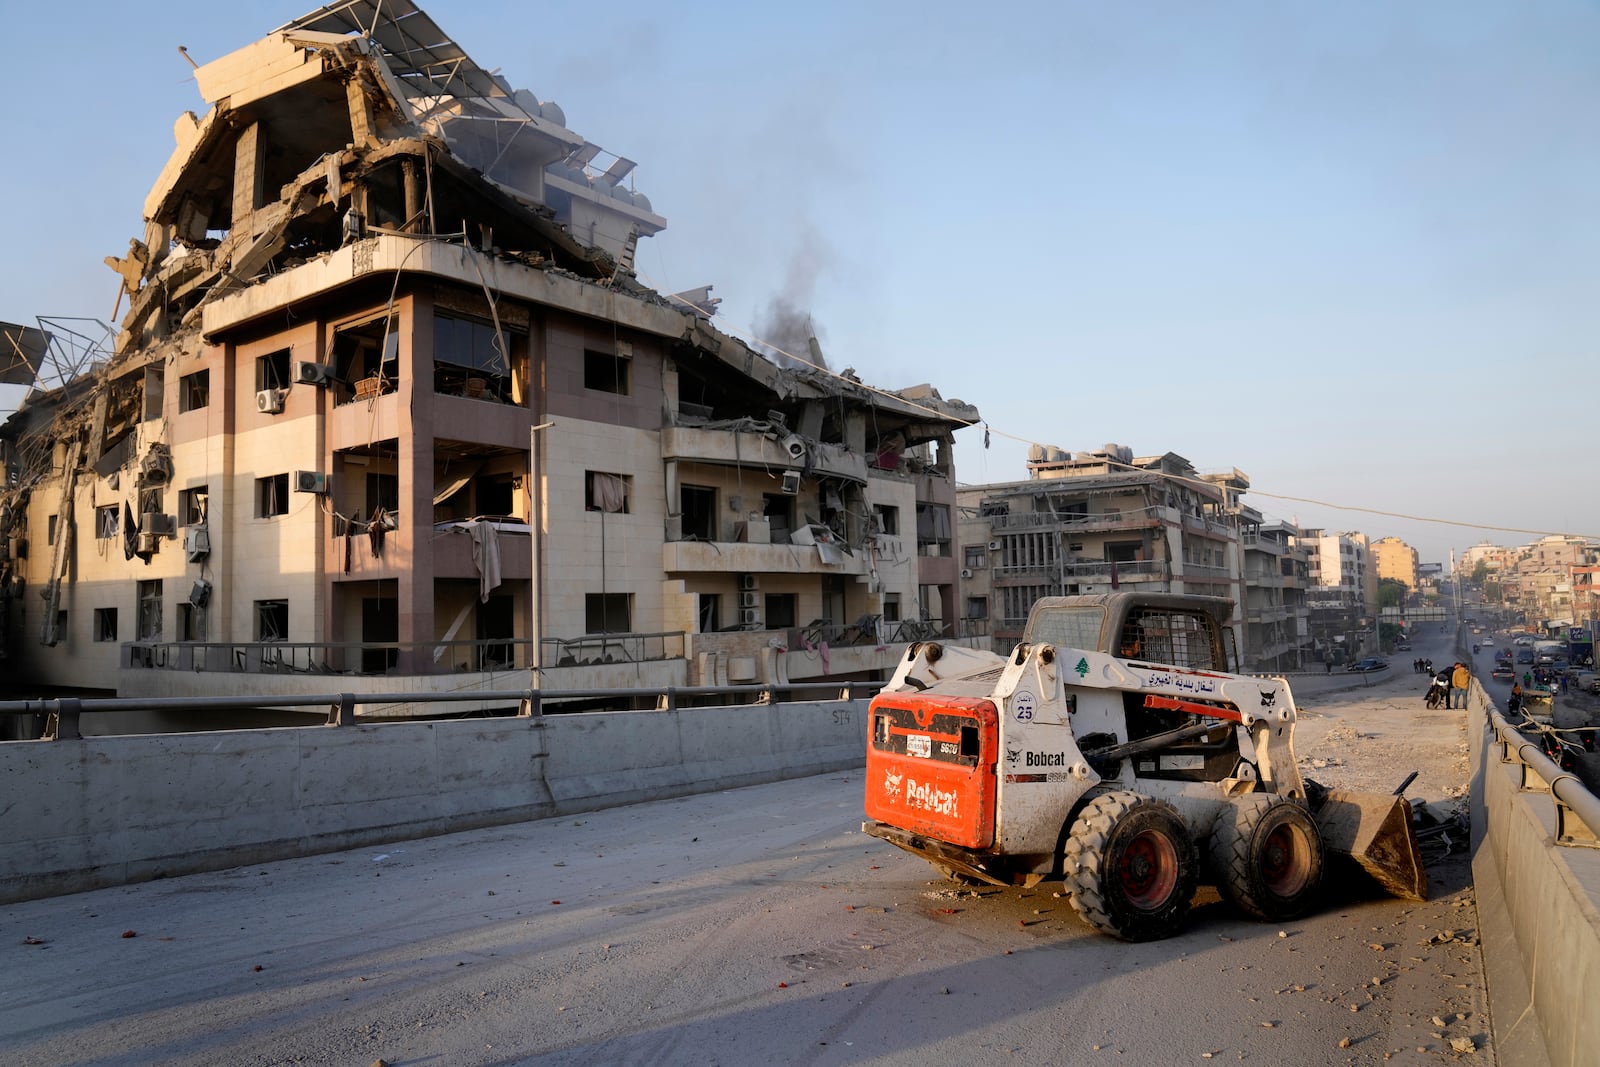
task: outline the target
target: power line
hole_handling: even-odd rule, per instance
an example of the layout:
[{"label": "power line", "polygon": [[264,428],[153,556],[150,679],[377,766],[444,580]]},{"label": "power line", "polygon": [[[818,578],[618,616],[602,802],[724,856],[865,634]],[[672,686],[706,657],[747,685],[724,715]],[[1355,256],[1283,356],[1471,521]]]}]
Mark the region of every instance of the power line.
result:
[{"label": "power line", "polygon": [[[906,405],[930,415],[961,424],[963,428],[983,427],[986,448],[990,434],[1026,445],[1046,447],[1043,443],[999,429],[983,419],[969,420],[918,403],[890,390],[882,389],[843,375],[804,356],[788,352],[760,338],[752,327],[746,326],[744,332],[756,345],[785,356],[812,369],[854,386]],[[1348,505],[1302,497],[1263,491],[1252,486],[1241,494],[1308,504],[1338,510],[1351,511],[1398,519],[1487,531],[1526,534],[1538,536],[1580,536],[1590,540],[1600,540],[1594,535],[1521,528],[1414,515],[1354,505]],[[1176,481],[1187,481],[1216,488],[1216,483],[1166,472],[1156,472]],[[1105,466],[1149,473],[1148,469],[1105,458]],[[699,308],[676,294],[666,294],[668,299],[677,301],[699,313]],[[659,293],[664,291],[645,275],[637,275]]]},{"label": "power line", "polygon": [[1262,491],[1252,488],[1246,492],[1275,499],[1291,501],[1340,510],[1361,512],[1385,517],[1489,531],[1507,532],[1545,536],[1580,536],[1593,540],[1600,539],[1586,534],[1572,535],[1571,531],[1550,531],[1470,522],[1409,514],[1359,506],[1342,504],[1308,498]]}]

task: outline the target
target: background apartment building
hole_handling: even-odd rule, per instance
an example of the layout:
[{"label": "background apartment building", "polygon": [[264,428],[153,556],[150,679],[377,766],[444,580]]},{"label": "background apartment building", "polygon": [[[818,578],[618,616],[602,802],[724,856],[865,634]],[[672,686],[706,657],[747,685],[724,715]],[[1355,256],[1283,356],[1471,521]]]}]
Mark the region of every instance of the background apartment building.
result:
[{"label": "background apartment building", "polygon": [[979,610],[987,598],[996,646],[1008,649],[1021,635],[1031,605],[1041,597],[1131,588],[1234,596],[1238,564],[1238,532],[1224,514],[1224,490],[1200,479],[1190,463],[1177,454],[1135,458],[1129,448],[1112,445],[1100,450],[1073,454],[1035,446],[1026,481],[963,487],[957,491],[968,610]]},{"label": "background apartment building", "polygon": [[1405,585],[1408,591],[1415,592],[1419,585],[1418,568],[1418,554],[1416,550],[1397,537],[1387,536],[1371,542],[1370,555],[1376,577],[1379,581],[1386,579],[1398,581]]}]

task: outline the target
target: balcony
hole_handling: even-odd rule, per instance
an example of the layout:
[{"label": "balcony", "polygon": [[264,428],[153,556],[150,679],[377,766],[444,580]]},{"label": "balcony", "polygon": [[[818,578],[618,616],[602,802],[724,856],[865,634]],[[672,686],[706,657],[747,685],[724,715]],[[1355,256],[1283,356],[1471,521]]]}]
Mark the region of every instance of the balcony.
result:
[{"label": "balcony", "polygon": [[1228,567],[1185,562],[1182,566],[1182,572],[1173,576],[1185,579],[1202,579],[1231,580],[1234,576]]},{"label": "balcony", "polygon": [[768,544],[696,541],[667,541],[662,548],[662,569],[669,574],[705,573],[774,573],[867,575],[870,570],[869,559],[841,547],[790,544]]},{"label": "balcony", "polygon": [[1003,532],[1021,532],[1046,529],[1063,529],[1082,533],[1152,528],[1159,525],[1166,508],[1151,507],[1096,514],[1073,515],[1033,512],[989,516],[990,530],[997,534]]},{"label": "balcony", "polygon": [[1163,560],[1112,562],[1102,561],[1081,561],[1062,564],[1041,563],[1018,566],[995,566],[992,570],[996,586],[1009,585],[1037,584],[1041,582],[1059,582],[1063,584],[1107,583],[1111,581],[1114,566],[1117,580],[1134,582],[1165,581],[1170,577],[1170,566]]},{"label": "balcony", "polygon": [[[750,431],[674,426],[663,429],[661,436],[662,459],[666,460],[783,470],[800,468],[802,462],[785,443],[785,438]],[[813,475],[843,478],[863,484],[867,481],[867,458],[841,445],[814,442],[809,453]]]}]

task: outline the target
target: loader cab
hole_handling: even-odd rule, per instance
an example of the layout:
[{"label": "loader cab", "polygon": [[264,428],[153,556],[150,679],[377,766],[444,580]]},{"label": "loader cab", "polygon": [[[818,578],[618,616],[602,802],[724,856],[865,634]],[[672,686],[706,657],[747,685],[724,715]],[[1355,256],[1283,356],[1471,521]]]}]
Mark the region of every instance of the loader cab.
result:
[{"label": "loader cab", "polygon": [[1024,641],[1100,652],[1121,658],[1213,671],[1238,672],[1238,660],[1234,632],[1228,624],[1234,604],[1228,598],[1182,594],[1116,593],[1042,598],[1033,606],[1023,637]]}]

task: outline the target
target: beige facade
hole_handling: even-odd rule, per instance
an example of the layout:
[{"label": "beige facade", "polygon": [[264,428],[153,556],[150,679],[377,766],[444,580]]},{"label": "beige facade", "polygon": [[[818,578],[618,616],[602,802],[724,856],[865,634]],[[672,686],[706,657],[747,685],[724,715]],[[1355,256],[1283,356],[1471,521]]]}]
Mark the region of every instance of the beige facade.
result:
[{"label": "beige facade", "polygon": [[1415,591],[1418,586],[1418,554],[1416,550],[1397,537],[1382,537],[1371,543],[1370,554],[1377,580],[1390,579],[1403,583],[1408,590]]}]

